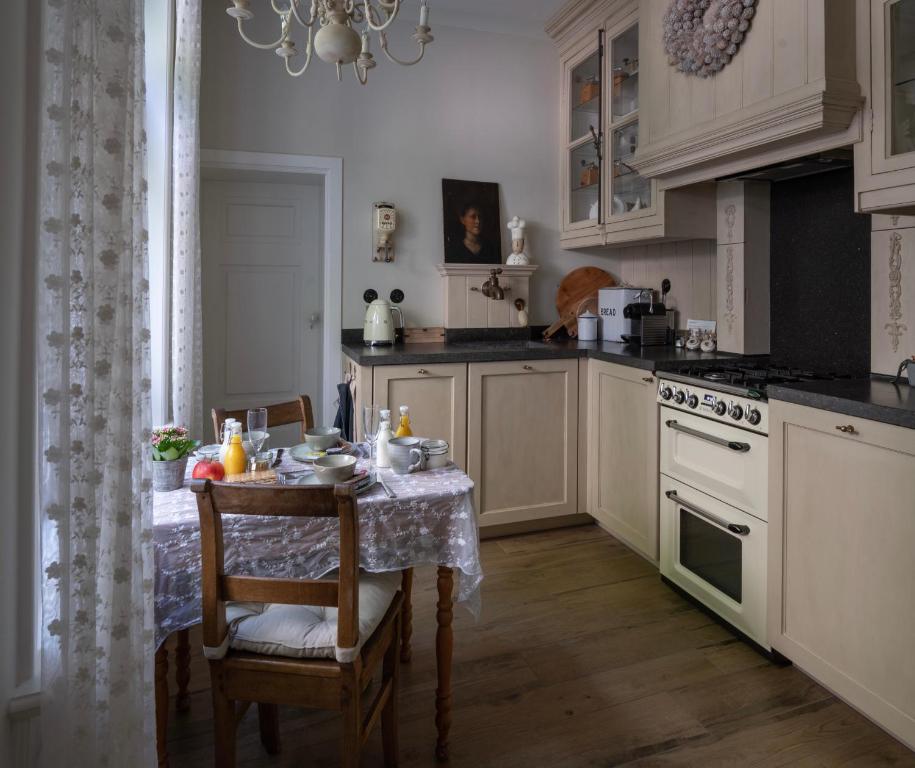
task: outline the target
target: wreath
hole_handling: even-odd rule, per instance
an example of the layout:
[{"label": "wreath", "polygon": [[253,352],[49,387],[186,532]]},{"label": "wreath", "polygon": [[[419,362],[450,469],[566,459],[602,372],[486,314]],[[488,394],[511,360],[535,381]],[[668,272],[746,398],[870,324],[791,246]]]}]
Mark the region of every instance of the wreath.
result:
[{"label": "wreath", "polygon": [[664,17],[664,46],[669,58],[669,63],[684,73],[706,78],[714,75],[727,65],[736,54],[749,29],[757,0],[672,0]]}]

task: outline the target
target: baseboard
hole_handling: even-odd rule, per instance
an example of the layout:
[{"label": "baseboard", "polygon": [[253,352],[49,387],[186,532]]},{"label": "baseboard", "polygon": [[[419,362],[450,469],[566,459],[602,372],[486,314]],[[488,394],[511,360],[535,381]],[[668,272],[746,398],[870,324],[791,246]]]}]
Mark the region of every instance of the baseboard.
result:
[{"label": "baseboard", "polygon": [[585,525],[594,523],[594,519],[588,514],[578,514],[566,515],[515,523],[509,523],[480,527],[480,540],[536,532],[566,527]]}]

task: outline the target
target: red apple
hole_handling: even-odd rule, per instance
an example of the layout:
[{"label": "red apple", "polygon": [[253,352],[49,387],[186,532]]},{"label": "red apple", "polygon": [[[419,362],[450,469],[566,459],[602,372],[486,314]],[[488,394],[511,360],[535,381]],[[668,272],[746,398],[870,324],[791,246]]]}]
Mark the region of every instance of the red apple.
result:
[{"label": "red apple", "polygon": [[224,478],[225,470],[222,464],[218,461],[207,459],[201,459],[195,465],[192,474],[193,479],[208,479],[216,481],[220,481]]}]

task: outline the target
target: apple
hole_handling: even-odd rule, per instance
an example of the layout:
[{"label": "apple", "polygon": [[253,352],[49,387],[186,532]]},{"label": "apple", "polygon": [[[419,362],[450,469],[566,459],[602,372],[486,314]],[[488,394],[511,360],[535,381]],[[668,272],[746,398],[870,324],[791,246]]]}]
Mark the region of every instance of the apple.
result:
[{"label": "apple", "polygon": [[192,479],[208,479],[216,481],[220,481],[224,478],[225,470],[222,463],[218,461],[209,459],[201,459],[195,465],[192,474]]}]

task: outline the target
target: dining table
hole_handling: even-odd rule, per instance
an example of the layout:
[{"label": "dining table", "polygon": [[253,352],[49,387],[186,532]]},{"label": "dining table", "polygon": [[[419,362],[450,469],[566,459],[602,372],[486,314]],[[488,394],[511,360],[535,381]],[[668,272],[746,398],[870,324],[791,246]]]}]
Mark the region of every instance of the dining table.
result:
[{"label": "dining table", "polygon": [[[401,572],[405,603],[401,648],[402,660],[409,661],[412,630],[411,594],[414,567],[435,566],[437,575],[436,634],[437,685],[435,695],[436,757],[446,761],[451,720],[451,672],[453,648],[453,604],[458,603],[478,619],[481,607],[480,589],[483,577],[480,555],[478,522],[473,502],[473,481],[456,465],[399,475],[388,469],[373,468],[365,444],[355,444],[352,449],[357,456],[356,473],[366,470],[381,476],[393,499],[379,481],[358,494],[360,567],[366,572]],[[190,655],[189,629],[202,622],[200,533],[196,497],[190,488],[194,459],[190,459],[182,489],[154,493],[153,528],[155,563],[155,668],[157,747],[160,768],[168,765],[167,740],[169,689],[167,639],[175,634],[176,707],[179,711],[189,707]],[[240,575],[291,578],[321,578],[339,566],[339,529],[335,521],[326,519],[228,515],[223,517],[226,572]],[[294,458],[289,449],[283,449],[274,466],[277,474],[309,469]]]}]

